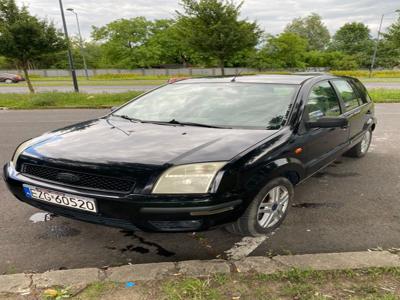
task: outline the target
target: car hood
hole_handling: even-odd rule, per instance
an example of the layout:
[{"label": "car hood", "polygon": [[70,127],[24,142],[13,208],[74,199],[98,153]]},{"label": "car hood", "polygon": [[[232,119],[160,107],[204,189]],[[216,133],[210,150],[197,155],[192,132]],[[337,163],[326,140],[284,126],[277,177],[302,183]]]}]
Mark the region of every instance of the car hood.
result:
[{"label": "car hood", "polygon": [[214,161],[228,161],[252,146],[274,134],[274,130],[221,129],[187,126],[160,125],[148,123],[136,123],[112,117],[84,122],[58,130],[46,135],[36,143],[25,150],[22,155],[34,158],[54,161],[71,162],[82,162],[90,164],[140,164],[149,165],[180,164]]}]

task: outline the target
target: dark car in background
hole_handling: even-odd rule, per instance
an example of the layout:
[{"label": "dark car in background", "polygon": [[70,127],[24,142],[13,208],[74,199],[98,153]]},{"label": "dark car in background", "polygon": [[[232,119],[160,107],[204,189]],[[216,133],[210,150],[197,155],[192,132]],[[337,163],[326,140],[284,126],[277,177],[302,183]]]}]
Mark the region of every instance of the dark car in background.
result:
[{"label": "dark car in background", "polygon": [[167,232],[204,230],[224,223],[231,232],[254,236],[266,234],[279,226],[287,215],[293,200],[295,186],[328,165],[343,154],[361,158],[367,153],[376,124],[373,104],[365,88],[357,79],[327,75],[259,75],[251,76],[189,79],[171,83],[142,95],[103,117],[50,132],[21,144],[17,149],[11,161],[4,168],[4,176],[10,190],[20,200],[38,208],[70,218],[134,230],[138,229]]},{"label": "dark car in background", "polygon": [[13,83],[17,83],[25,80],[22,76],[8,73],[0,73],[0,82],[9,83],[9,84]]}]

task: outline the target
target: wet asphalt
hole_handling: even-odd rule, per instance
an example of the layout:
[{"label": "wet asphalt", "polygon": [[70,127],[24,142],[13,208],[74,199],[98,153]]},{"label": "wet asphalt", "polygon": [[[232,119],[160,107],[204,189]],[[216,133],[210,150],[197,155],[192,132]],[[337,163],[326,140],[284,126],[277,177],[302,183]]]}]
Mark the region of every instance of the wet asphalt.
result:
[{"label": "wet asphalt", "polygon": [[[361,251],[380,247],[384,249],[400,248],[400,129],[400,104],[383,104],[377,106],[378,125],[369,154],[364,159],[341,158],[330,166],[296,188],[296,199],[287,219],[279,230],[269,236],[251,255],[295,254],[324,252]],[[61,217],[50,219],[36,209],[18,201],[8,192],[3,181],[0,181],[0,274],[28,271],[38,272],[53,269],[61,269],[114,266],[130,263],[142,263],[199,259],[210,259],[225,256],[225,252],[243,239],[219,229],[196,234],[188,233],[163,234],[157,233],[131,232],[71,220]],[[26,111],[0,111],[0,165],[9,160],[18,143],[49,130],[104,114],[105,110],[48,110]]]}]

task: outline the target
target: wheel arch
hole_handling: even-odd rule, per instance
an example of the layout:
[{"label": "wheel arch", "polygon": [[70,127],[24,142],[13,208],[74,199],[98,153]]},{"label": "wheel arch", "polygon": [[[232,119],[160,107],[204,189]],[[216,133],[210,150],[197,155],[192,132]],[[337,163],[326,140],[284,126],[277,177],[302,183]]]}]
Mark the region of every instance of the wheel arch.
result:
[{"label": "wheel arch", "polygon": [[270,162],[262,166],[258,167],[256,171],[252,172],[252,174],[246,182],[244,188],[248,191],[255,193],[259,191],[270,181],[275,178],[279,177],[283,177],[289,180],[294,186],[298,183],[305,178],[305,168],[302,162],[296,158],[282,158]]}]

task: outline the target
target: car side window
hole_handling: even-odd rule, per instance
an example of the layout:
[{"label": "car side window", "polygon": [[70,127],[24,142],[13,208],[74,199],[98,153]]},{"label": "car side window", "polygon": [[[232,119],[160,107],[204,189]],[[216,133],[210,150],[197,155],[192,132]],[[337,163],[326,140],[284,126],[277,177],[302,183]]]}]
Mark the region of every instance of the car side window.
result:
[{"label": "car side window", "polygon": [[360,81],[353,79],[352,82],[360,93],[362,98],[362,102],[363,104],[371,102],[371,99],[368,93],[366,88],[365,87]]},{"label": "car side window", "polygon": [[341,112],[339,100],[334,89],[328,81],[324,81],[316,84],[312,89],[309,96],[308,102],[306,106],[306,112],[308,116],[309,121],[315,121],[323,117],[336,116],[340,116]]},{"label": "car side window", "polygon": [[351,110],[361,105],[362,104],[362,100],[358,94],[346,80],[334,80],[333,82],[335,86],[340,94],[343,101],[345,105],[345,110],[346,112]]}]

